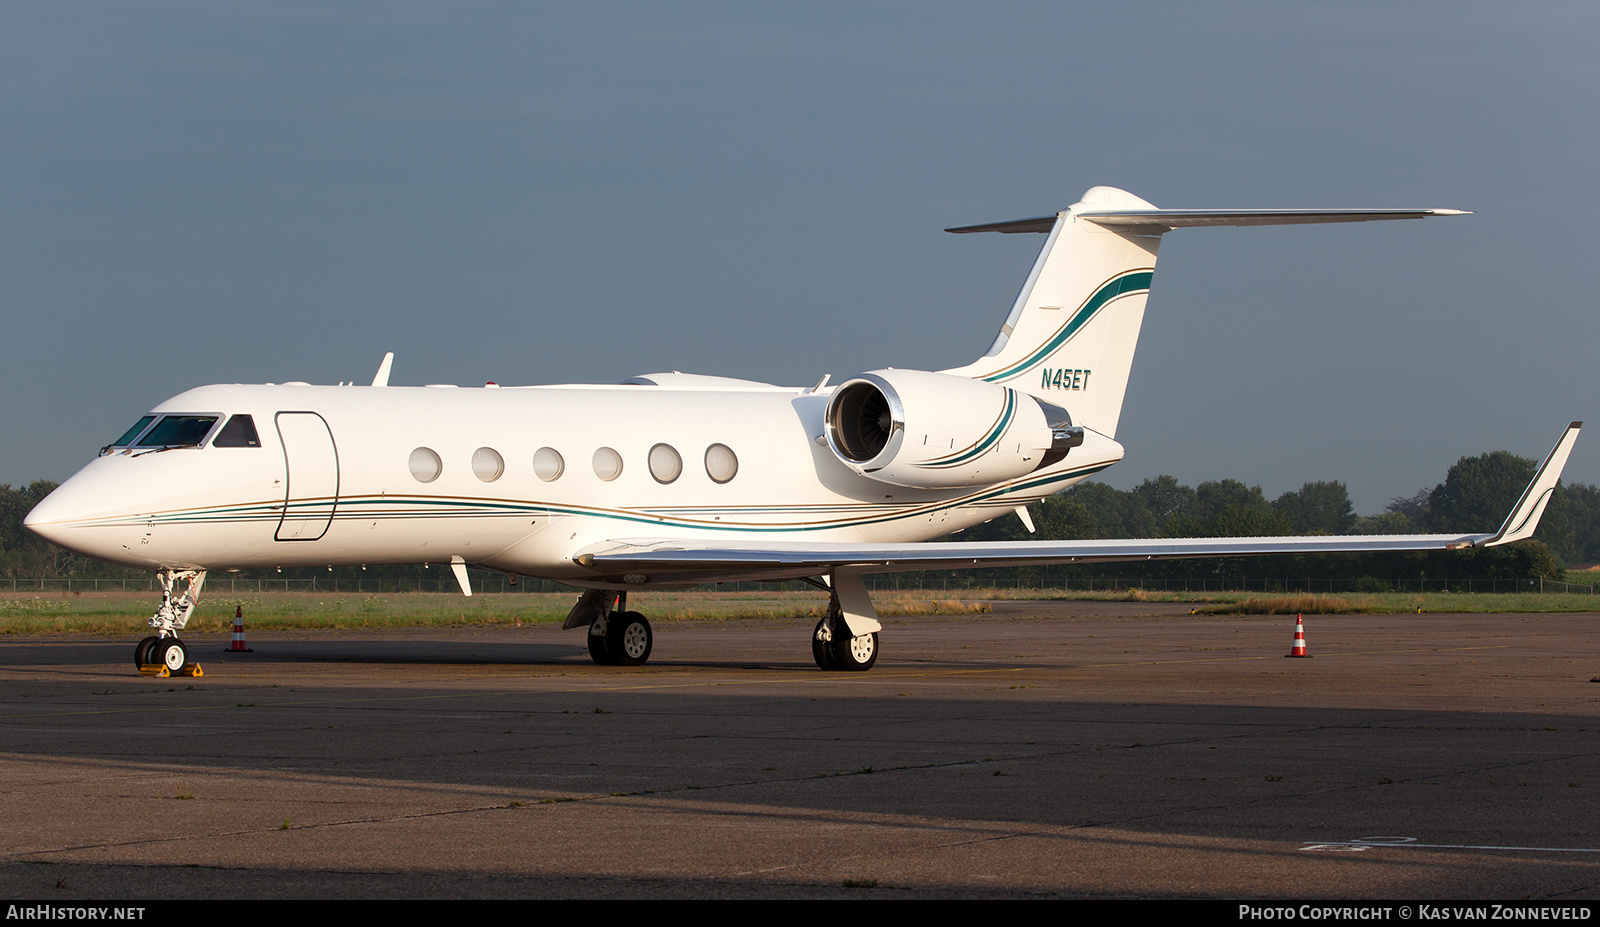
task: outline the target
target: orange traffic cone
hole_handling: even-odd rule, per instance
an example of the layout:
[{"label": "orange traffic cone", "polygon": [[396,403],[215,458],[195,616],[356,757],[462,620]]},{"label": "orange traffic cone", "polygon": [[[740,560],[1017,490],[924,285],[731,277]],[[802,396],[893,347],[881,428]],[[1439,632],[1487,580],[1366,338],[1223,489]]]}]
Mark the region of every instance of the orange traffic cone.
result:
[{"label": "orange traffic cone", "polygon": [[231,645],[222,652],[226,653],[243,653],[254,652],[247,645],[243,625],[242,606],[236,606],[236,612]]},{"label": "orange traffic cone", "polygon": [[1303,620],[1302,614],[1297,614],[1297,622],[1291,652],[1285,657],[1310,657],[1307,651],[1304,637]]}]

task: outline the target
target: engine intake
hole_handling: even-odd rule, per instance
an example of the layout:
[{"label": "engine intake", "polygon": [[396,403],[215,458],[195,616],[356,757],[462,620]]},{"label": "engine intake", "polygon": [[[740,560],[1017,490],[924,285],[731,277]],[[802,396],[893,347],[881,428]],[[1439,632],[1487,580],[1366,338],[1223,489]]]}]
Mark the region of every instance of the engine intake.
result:
[{"label": "engine intake", "polygon": [[837,438],[836,450],[842,457],[857,463],[867,463],[883,452],[892,436],[904,426],[904,413],[892,388],[879,378],[868,375],[847,382],[836,391],[829,404],[827,416],[829,434]]}]

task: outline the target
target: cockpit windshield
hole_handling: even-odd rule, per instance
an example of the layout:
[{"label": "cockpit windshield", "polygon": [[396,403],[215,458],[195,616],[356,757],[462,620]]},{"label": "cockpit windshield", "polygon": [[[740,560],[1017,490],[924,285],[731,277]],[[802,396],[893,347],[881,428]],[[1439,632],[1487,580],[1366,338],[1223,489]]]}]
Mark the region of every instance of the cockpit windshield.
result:
[{"label": "cockpit windshield", "polygon": [[147,415],[140,418],[136,424],[129,429],[107,448],[120,448],[129,446],[155,419],[155,415]]},{"label": "cockpit windshield", "polygon": [[196,446],[201,443],[218,419],[216,415],[165,415],[139,440],[135,446],[141,448],[158,447],[163,448]]}]

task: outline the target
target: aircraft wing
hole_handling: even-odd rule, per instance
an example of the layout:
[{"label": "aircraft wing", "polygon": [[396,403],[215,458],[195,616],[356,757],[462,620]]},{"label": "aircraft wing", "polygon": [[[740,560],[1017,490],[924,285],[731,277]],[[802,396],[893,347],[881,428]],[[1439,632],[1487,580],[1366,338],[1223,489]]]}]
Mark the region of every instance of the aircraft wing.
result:
[{"label": "aircraft wing", "polygon": [[1422,551],[1496,546],[1531,537],[1551,497],[1582,424],[1573,421],[1552,450],[1499,530],[1491,534],[1463,534],[1151,539],[1067,541],[855,543],[666,538],[617,539],[590,546],[573,557],[576,563],[599,574],[674,574],[692,582],[816,576],[844,566],[858,573],[895,572],[923,570],[1290,554]]}]

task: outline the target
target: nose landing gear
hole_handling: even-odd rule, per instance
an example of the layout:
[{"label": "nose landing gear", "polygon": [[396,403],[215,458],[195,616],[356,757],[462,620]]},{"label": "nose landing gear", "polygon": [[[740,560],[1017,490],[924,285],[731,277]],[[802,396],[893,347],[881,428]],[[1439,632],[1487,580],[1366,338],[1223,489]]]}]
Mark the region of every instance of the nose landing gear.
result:
[{"label": "nose landing gear", "polygon": [[[188,661],[187,648],[177,635],[185,627],[197,604],[205,576],[205,571],[189,570],[185,571],[163,570],[157,574],[163,590],[162,604],[148,622],[156,633],[143,639],[136,645],[134,657],[136,666],[141,674],[162,677],[176,675],[197,677],[203,675],[201,665]],[[174,587],[179,580],[184,581],[185,587],[181,595],[174,597]]]}]

